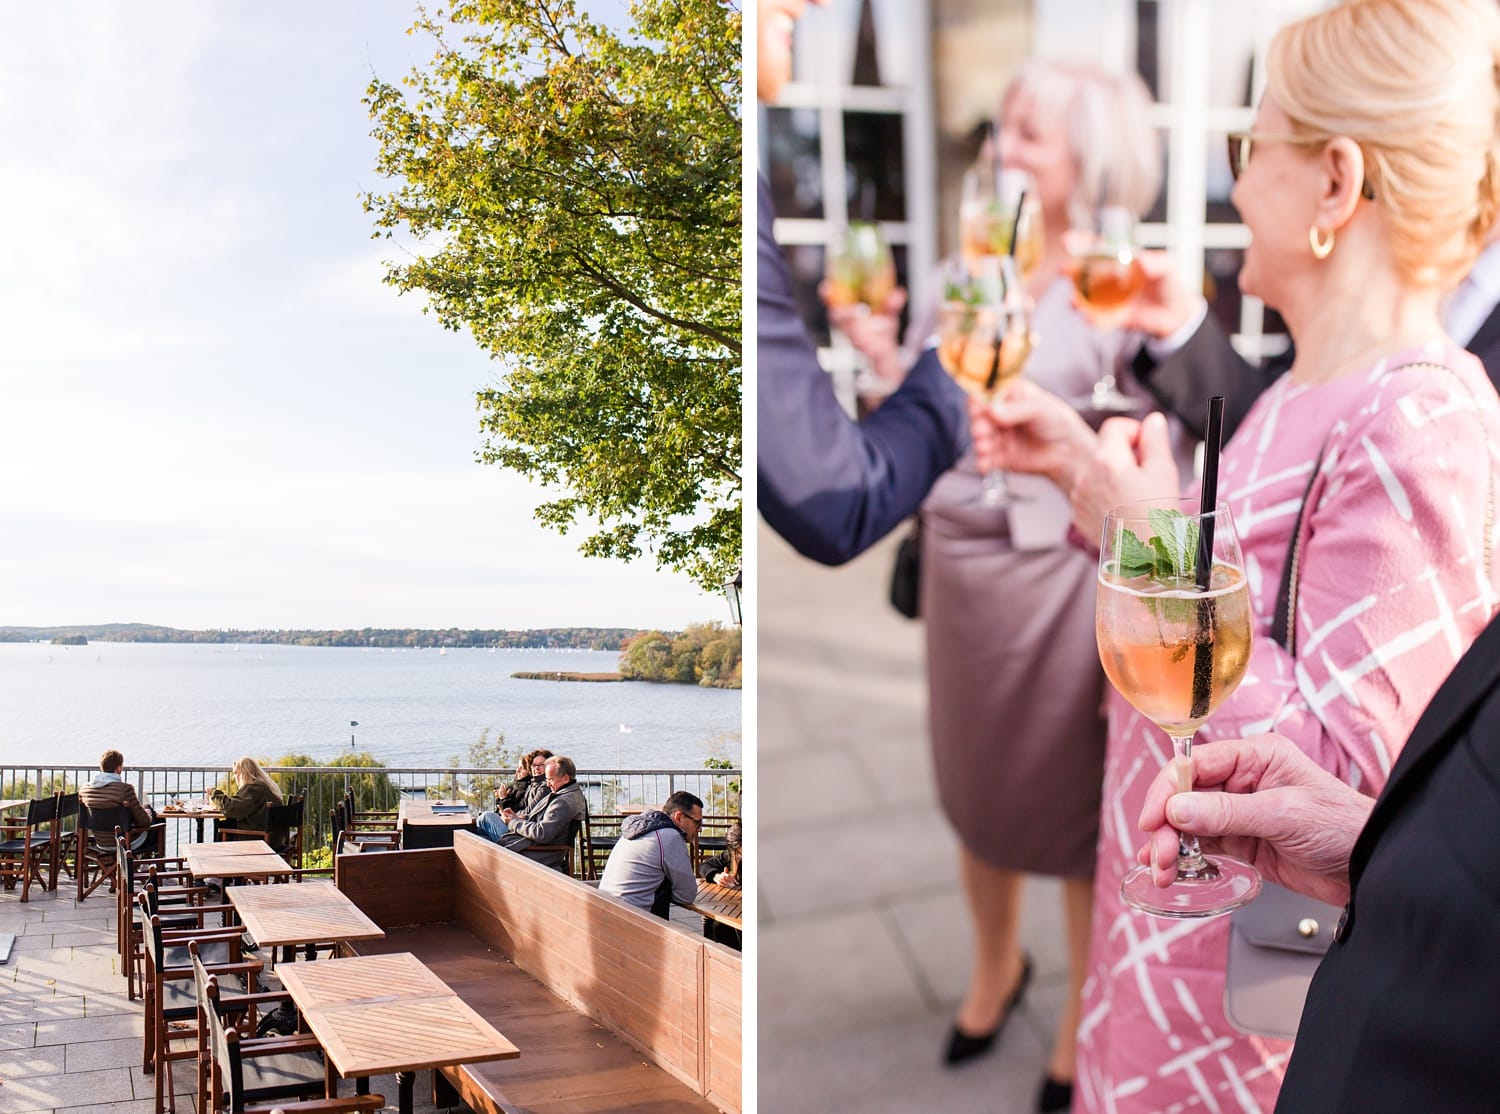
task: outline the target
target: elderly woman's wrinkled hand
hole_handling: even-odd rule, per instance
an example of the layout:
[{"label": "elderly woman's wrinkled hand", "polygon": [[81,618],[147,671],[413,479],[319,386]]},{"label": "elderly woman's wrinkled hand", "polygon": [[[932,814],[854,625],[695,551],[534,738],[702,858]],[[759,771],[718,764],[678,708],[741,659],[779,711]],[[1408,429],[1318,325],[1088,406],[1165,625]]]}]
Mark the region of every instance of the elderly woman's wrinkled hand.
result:
[{"label": "elderly woman's wrinkled hand", "polygon": [[1246,738],[1206,742],[1193,747],[1190,779],[1184,777],[1184,759],[1173,759],[1150,784],[1138,823],[1149,838],[1136,860],[1152,867],[1154,883],[1165,888],[1177,877],[1178,831],[1201,836],[1206,848],[1223,850],[1253,864],[1262,877],[1334,905],[1348,901],[1348,868],[1353,846],[1374,802],[1320,767],[1283,735],[1267,734]]}]

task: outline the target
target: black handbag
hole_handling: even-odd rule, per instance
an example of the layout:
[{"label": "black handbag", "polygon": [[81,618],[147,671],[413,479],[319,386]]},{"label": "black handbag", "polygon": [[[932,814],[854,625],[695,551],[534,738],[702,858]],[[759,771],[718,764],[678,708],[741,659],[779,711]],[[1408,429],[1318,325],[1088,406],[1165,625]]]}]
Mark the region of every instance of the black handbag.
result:
[{"label": "black handbag", "polygon": [[893,564],[889,590],[889,599],[892,607],[903,616],[914,620],[920,616],[919,597],[921,554],[921,522],[917,516],[899,543]]}]

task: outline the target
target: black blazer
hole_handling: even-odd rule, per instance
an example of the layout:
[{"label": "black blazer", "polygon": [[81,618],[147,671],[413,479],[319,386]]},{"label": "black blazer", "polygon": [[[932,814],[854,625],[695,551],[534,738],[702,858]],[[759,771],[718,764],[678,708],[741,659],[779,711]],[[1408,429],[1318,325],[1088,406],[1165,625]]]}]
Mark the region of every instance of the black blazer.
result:
[{"label": "black blazer", "polygon": [[1278,1105],[1278,1114],[1490,1112],[1500,1110],[1500,619],[1494,620],[1463,657],[1415,726],[1358,841],[1351,860],[1351,899],[1344,921],[1313,981]]},{"label": "black blazer", "polygon": [[772,234],[773,210],[769,187],[762,177],[758,191],[758,352],[757,356],[758,460],[758,507],[768,523],[802,554],[826,564],[840,564],[863,551],[916,511],[935,480],[957,460],[968,438],[968,425],[963,393],[941,369],[933,352],[924,354],[899,388],[869,418],[855,424],[836,401],[829,375],[820,367],[794,298],[787,263]]}]

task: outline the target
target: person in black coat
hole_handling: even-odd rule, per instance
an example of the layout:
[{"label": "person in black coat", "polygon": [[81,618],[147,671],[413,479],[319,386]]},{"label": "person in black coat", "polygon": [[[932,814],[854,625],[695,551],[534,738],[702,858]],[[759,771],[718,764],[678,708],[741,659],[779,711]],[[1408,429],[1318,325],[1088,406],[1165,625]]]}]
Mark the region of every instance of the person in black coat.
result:
[{"label": "person in black coat", "polygon": [[1500,969],[1494,946],[1500,935],[1500,622],[1497,617],[1476,641],[1431,701],[1402,750],[1381,795],[1372,801],[1317,766],[1279,735],[1203,743],[1192,750],[1194,792],[1177,794],[1170,766],[1152,784],[1139,823],[1151,836],[1139,859],[1155,856],[1157,884],[1168,885],[1175,874],[1178,829],[1253,862],[1262,877],[1345,909],[1331,945],[1312,982],[1276,1110],[1281,1114],[1439,1110],[1449,1114],[1495,1110],[1500,1085]]}]

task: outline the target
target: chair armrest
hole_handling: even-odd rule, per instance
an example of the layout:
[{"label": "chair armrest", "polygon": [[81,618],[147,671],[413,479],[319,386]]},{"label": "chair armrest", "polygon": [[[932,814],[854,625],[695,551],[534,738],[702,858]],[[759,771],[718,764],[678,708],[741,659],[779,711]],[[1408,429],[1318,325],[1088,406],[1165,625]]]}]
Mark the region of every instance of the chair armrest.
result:
[{"label": "chair armrest", "polygon": [[248,1038],[240,1042],[240,1052],[242,1057],[251,1058],[285,1054],[289,1052],[321,1050],[321,1045],[311,1033],[303,1033],[294,1035],[257,1038]]}]

